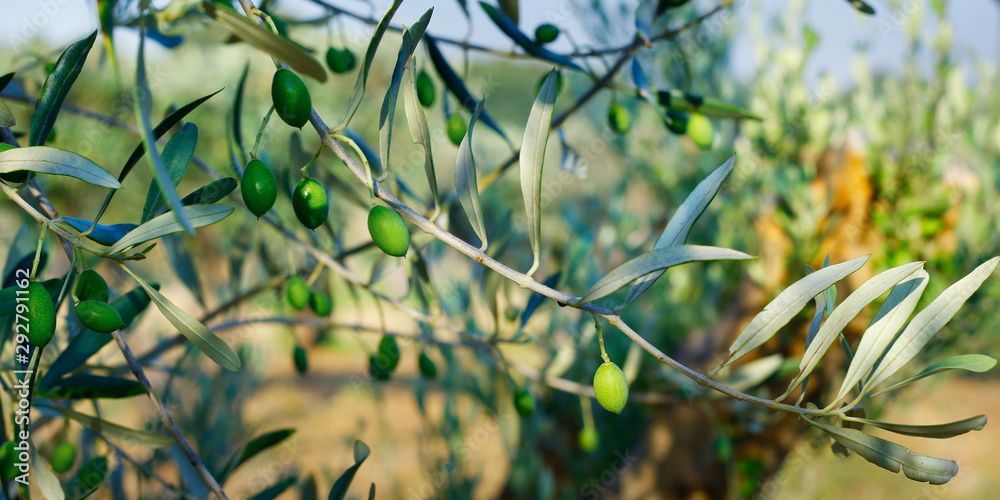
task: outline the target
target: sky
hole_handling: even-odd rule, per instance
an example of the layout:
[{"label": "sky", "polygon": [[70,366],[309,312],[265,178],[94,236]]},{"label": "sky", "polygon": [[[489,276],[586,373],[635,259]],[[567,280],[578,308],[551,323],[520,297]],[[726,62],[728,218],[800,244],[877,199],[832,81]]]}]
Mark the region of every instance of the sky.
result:
[{"label": "sky", "polygon": [[[878,11],[874,18],[858,14],[843,0],[812,0],[807,3],[806,16],[820,35],[820,44],[807,72],[810,79],[825,73],[831,74],[841,83],[850,84],[852,52],[860,45],[866,45],[871,65],[881,70],[892,71],[901,65],[905,56],[905,38],[895,27],[910,5],[920,5],[929,10],[931,0],[869,0]],[[20,37],[31,38],[38,36],[45,42],[55,47],[65,46],[94,30],[98,23],[93,0],[50,0],[24,1],[2,0],[4,14],[0,19],[0,47],[11,47]],[[947,14],[954,27],[954,54],[962,62],[972,53],[996,62],[1000,21],[1000,3],[995,0],[963,0],[949,2]],[[468,25],[457,0],[404,0],[395,19],[415,19],[432,4],[435,10],[428,33],[463,38]],[[585,5],[591,0],[535,0],[521,2],[521,28],[527,32],[561,12],[568,14],[560,24],[578,40],[590,39],[584,28],[573,20],[572,13],[577,4]],[[737,78],[751,76],[756,66],[746,22],[747,14],[737,11],[738,33],[732,60],[733,71]],[[469,1],[477,42],[501,49],[511,49],[511,43],[490,21],[475,1]],[[307,0],[283,0],[280,4],[282,14],[294,13],[305,19],[323,12]],[[357,12],[379,16],[390,0],[371,0],[374,10],[363,0],[333,0],[339,5]],[[747,1],[754,5],[761,1],[777,15],[791,0],[739,0],[737,6]],[[635,5],[639,0],[600,0],[607,4]],[[552,48],[557,51],[569,49],[569,44],[558,39]],[[926,15],[925,28],[928,32],[937,31],[933,21]],[[705,9],[715,5],[715,0],[695,0]],[[130,33],[115,34],[127,45]],[[359,24],[348,21],[347,26],[357,28]],[[899,3],[902,8],[894,9],[892,3]],[[626,44],[627,39],[612,41]],[[162,5],[164,0],[153,2]]]}]

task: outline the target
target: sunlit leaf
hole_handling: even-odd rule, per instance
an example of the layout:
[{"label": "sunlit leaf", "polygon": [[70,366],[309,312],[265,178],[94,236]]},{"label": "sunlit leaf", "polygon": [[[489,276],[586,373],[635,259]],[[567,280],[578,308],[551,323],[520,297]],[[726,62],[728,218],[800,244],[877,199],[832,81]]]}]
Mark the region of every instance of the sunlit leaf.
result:
[{"label": "sunlit leaf", "polygon": [[329,500],[342,500],[344,499],[358,469],[368,457],[370,454],[370,450],[368,446],[360,440],[356,440],[354,444],[354,454],[355,464],[346,470],[337,480],[334,484],[328,497]]},{"label": "sunlit leaf", "polygon": [[474,127],[480,115],[485,99],[477,104],[471,117],[467,133],[459,146],[457,157],[457,164],[455,172],[455,180],[456,190],[460,203],[481,243],[481,249],[485,250],[488,245],[483,217],[480,205],[476,168],[471,141]]},{"label": "sunlit leaf", "polygon": [[78,154],[46,146],[14,148],[0,152],[0,173],[6,173],[23,170],[46,174],[68,176],[99,186],[117,190],[122,186],[111,174],[92,161]]},{"label": "sunlit leaf", "polygon": [[416,144],[421,144],[424,154],[424,169],[434,203],[435,215],[440,211],[440,199],[432,151],[430,134],[423,108],[420,104],[416,89],[416,68],[415,57],[411,57],[407,63],[407,78],[405,82],[404,97],[404,104],[411,140]]},{"label": "sunlit leaf", "polygon": [[988,371],[994,367],[997,362],[995,358],[980,354],[965,354],[951,357],[929,366],[916,375],[910,377],[876,393],[871,395],[874,396],[897,389],[921,379],[938,373],[955,370],[960,370],[981,373]]},{"label": "sunlit leaf", "polygon": [[554,68],[545,79],[531,109],[523,136],[519,157],[521,186],[529,227],[528,232],[533,254],[533,264],[527,275],[533,275],[539,264],[541,235],[540,231],[541,217],[540,203],[541,197],[542,172],[556,94],[555,84],[556,80],[556,72]]},{"label": "sunlit leaf", "polygon": [[85,38],[72,44],[62,53],[42,87],[33,115],[29,138],[29,146],[43,146],[56,120],[57,116],[68,93],[81,71],[91,48],[96,38],[96,30]]},{"label": "sunlit leaf", "polygon": [[380,157],[383,168],[383,174],[390,170],[389,157],[391,144],[392,130],[399,91],[407,63],[412,56],[433,13],[433,8],[426,11],[414,25],[404,31],[401,46],[398,53],[397,60],[390,79],[390,84],[382,103],[379,122],[380,150]]},{"label": "sunlit leaf", "polygon": [[58,477],[38,451],[36,450],[31,455],[31,467],[35,481],[45,500],[65,500],[65,493]]},{"label": "sunlit leaf", "polygon": [[[171,233],[178,232],[183,230],[178,219],[176,211],[170,211],[154,218],[136,228],[120,239],[108,250],[109,254],[116,254],[130,247],[135,246]],[[194,227],[201,227],[210,225],[222,220],[232,213],[234,209],[229,205],[197,205],[183,206],[181,211]]]}]

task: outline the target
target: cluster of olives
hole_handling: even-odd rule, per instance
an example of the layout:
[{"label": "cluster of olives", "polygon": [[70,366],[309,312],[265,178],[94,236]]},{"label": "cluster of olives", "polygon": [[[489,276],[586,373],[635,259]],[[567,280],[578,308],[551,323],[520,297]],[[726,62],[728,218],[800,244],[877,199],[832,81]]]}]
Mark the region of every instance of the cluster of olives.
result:
[{"label": "cluster of olives", "polygon": [[[376,354],[372,354],[369,358],[369,373],[376,381],[388,381],[397,367],[401,356],[398,344],[393,336],[385,335],[380,339]],[[425,351],[421,349],[418,359],[418,368],[422,376],[426,379],[433,379],[437,377],[437,371],[436,364]]]},{"label": "cluster of olives", "polygon": [[302,311],[308,306],[317,316],[326,317],[330,315],[332,311],[332,302],[330,297],[325,292],[318,290],[311,290],[304,280],[298,276],[293,276],[288,281],[286,285],[286,296],[289,304],[298,311]]},{"label": "cluster of olives", "polygon": [[[75,306],[75,313],[82,324],[89,329],[99,333],[110,333],[127,326],[149,305],[151,299],[144,289],[138,287],[109,303],[110,291],[106,281],[95,270],[89,269],[84,271],[79,275],[74,292],[77,302]],[[149,285],[158,290],[160,286],[158,282]]]},{"label": "cluster of olives", "polygon": [[698,146],[703,149],[709,149],[714,139],[714,130],[712,125],[708,118],[701,114],[697,113],[687,113],[673,109],[668,109],[665,121],[668,130],[678,135],[682,135],[686,133],[691,140]]}]

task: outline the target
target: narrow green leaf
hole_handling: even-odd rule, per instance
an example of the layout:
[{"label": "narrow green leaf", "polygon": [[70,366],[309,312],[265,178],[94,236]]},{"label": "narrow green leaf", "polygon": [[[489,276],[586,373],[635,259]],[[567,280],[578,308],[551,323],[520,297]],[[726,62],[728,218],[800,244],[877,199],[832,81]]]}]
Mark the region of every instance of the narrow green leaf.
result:
[{"label": "narrow green leaf", "polygon": [[531,109],[523,136],[519,157],[521,186],[529,227],[528,233],[533,254],[533,264],[527,275],[532,276],[539,266],[541,234],[540,230],[541,216],[540,204],[542,176],[545,154],[556,96],[556,70],[552,69],[545,79]]},{"label": "narrow green leaf", "polygon": [[864,385],[866,391],[876,386],[895,373],[921,350],[935,333],[943,327],[957,312],[968,299],[992,273],[1000,261],[1000,257],[994,257],[978,267],[968,275],[951,286],[943,292],[930,304],[924,309],[917,313],[892,344],[880,362],[872,371],[872,375]]},{"label": "narrow green leaf", "polygon": [[45,460],[41,456],[36,448],[31,454],[32,466],[32,470],[36,484],[46,500],[65,500],[65,493],[58,477]]},{"label": "narrow green leaf", "polygon": [[[171,211],[154,218],[131,231],[119,240],[108,250],[109,254],[117,254],[128,248],[144,243],[168,234],[183,231],[177,216],[177,212]],[[225,205],[192,205],[183,207],[181,211],[194,227],[202,227],[210,225],[222,220],[233,212],[233,207]]]},{"label": "narrow green leaf", "polygon": [[837,405],[861,380],[873,367],[913,312],[928,282],[929,276],[925,270],[920,269],[906,280],[896,285],[871,322],[862,337],[837,396],[831,404],[830,408]]},{"label": "narrow green leaf", "polygon": [[226,177],[212,182],[196,190],[182,199],[182,204],[186,206],[191,205],[208,205],[216,203],[220,201],[234,191],[238,186],[238,182],[236,178]]},{"label": "narrow green leaf", "polygon": [[896,424],[859,418],[853,419],[897,434],[926,438],[946,439],[974,431],[982,430],[987,423],[987,415],[979,415],[961,420],[943,424],[921,425]]},{"label": "narrow green leaf", "polygon": [[783,291],[765,307],[763,311],[753,318],[730,347],[728,356],[722,366],[738,359],[769,340],[778,330],[786,324],[814,297],[830,286],[856,271],[871,257],[865,256],[819,270],[794,283]]},{"label": "narrow green leaf", "polygon": [[498,2],[500,9],[515,25],[519,23],[519,0],[498,0]]},{"label": "narrow green leaf", "polygon": [[29,146],[43,146],[56,120],[57,116],[70,89],[80,73],[97,35],[96,30],[87,37],[70,45],[61,55],[44,83],[33,114],[29,138]]},{"label": "narrow green leaf", "polygon": [[831,436],[836,441],[870,462],[889,471],[898,473],[901,466],[906,477],[914,481],[927,482],[937,485],[944,484],[957,474],[959,468],[957,462],[917,454],[900,445],[862,432],[854,429],[835,427],[808,419],[805,419],[809,424],[819,428]]},{"label": "narrow green leaf", "polygon": [[720,101],[713,98],[700,96],[677,90],[662,90],[657,92],[656,98],[659,103],[668,108],[686,112],[696,112],[708,117],[717,118],[725,118],[761,120],[759,116],[738,106]]},{"label": "narrow green leaf", "polygon": [[[438,47],[435,39],[427,34],[424,38],[433,65],[439,76],[451,92],[468,111],[475,112],[478,102],[470,93],[462,79],[451,67]],[[510,142],[497,124],[485,111],[481,111],[481,121],[500,135],[506,141]]]},{"label": "narrow green leaf", "polygon": [[111,174],[92,161],[78,154],[46,146],[14,148],[0,152],[0,173],[7,173],[20,170],[25,170],[40,173],[73,177],[91,184],[112,189],[118,189],[122,186]]},{"label": "narrow green leaf", "polygon": [[[195,124],[190,122],[184,124],[179,132],[172,137],[165,146],[161,155],[174,187],[179,184],[193,158],[198,139],[198,129]],[[162,206],[164,202],[162,194],[156,181],[151,181],[142,213],[141,223],[145,223],[153,218]]]},{"label": "narrow green leaf", "polygon": [[847,0],[852,6],[860,12],[869,15],[874,15],[876,11],[873,7],[866,2],[862,0]]},{"label": "narrow green leaf", "polygon": [[735,250],[708,246],[686,245],[680,245],[654,249],[619,266],[600,279],[580,300],[577,304],[584,304],[604,297],[613,293],[638,278],[655,271],[682,264],[695,261],[736,260],[753,259],[750,255]]},{"label": "narrow green leaf", "polygon": [[404,91],[404,104],[410,136],[413,143],[422,145],[424,153],[424,169],[433,199],[435,215],[440,212],[440,199],[431,145],[431,140],[425,114],[419,100],[416,89],[416,68],[415,55],[407,61],[407,78]]},{"label": "narrow green leaf", "polygon": [[144,53],[145,36],[140,33],[140,42],[137,61],[137,68],[136,85],[133,93],[135,110],[145,147],[148,152],[149,163],[154,172],[154,177],[166,199],[169,206],[175,212],[182,227],[189,235],[194,236],[194,227],[184,211],[178,210],[182,205],[178,194],[170,178],[170,174],[155,144],[157,139],[153,132],[151,121],[152,96],[146,76]]},{"label": "narrow green leaf", "polygon": [[144,389],[140,383],[134,380],[117,377],[82,374],[59,379],[39,392],[45,397],[55,399],[115,399],[132,397],[144,394]]},{"label": "narrow green leaf", "polygon": [[956,370],[961,370],[979,373],[988,371],[994,367],[997,362],[995,358],[980,354],[968,354],[950,357],[926,368],[916,375],[899,382],[889,387],[871,395],[872,397],[897,389],[921,379],[942,372]]},{"label": "narrow green leaf", "polygon": [[402,0],[393,0],[392,4],[389,6],[376,26],[368,45],[363,63],[361,66],[353,91],[351,101],[344,119],[337,129],[341,130],[347,127],[357,110],[365,94],[367,81],[371,67],[379,45],[385,32],[388,28],[392,17],[401,4]]},{"label": "narrow green leaf", "polygon": [[0,127],[12,127],[16,125],[16,118],[2,99],[0,99]]},{"label": "narrow green leaf", "polygon": [[43,408],[57,412],[65,417],[75,421],[88,428],[100,435],[120,442],[156,448],[170,445],[175,442],[172,438],[160,435],[128,428],[94,417],[74,411],[70,409],[38,402],[37,405]]},{"label": "narrow green leaf", "polygon": [[69,493],[71,500],[83,500],[98,490],[105,479],[109,469],[107,459],[101,455],[89,461],[81,467],[74,478],[68,482],[65,489]]},{"label": "narrow green leaf", "polygon": [[122,268],[126,270],[146,292],[163,315],[174,327],[212,360],[227,370],[235,373],[239,371],[241,363],[239,358],[232,348],[201,323],[171,302],[158,291],[136,275],[123,264]]},{"label": "narrow green leaf", "polygon": [[379,129],[380,141],[380,157],[383,175],[390,171],[389,159],[392,131],[399,91],[402,81],[406,66],[421,39],[433,12],[433,8],[427,10],[415,24],[404,31],[401,44],[388,88],[384,97],[380,113]]},{"label": "narrow green leaf", "polygon": [[[102,225],[98,224],[87,236],[88,239],[105,246],[112,246],[124,236],[139,226],[138,225],[129,223],[121,223],[112,225]],[[90,228],[93,224],[92,221],[64,216],[57,221],[64,222],[78,231],[83,232]]]},{"label": "narrow green leaf", "polygon": [[485,99],[483,99],[476,106],[470,121],[467,133],[460,144],[457,155],[457,166],[455,172],[455,179],[456,191],[461,205],[466,214],[473,229],[481,241],[481,249],[485,250],[488,245],[482,212],[480,205],[476,168],[471,141],[474,127],[481,113]]},{"label": "narrow green leaf", "polygon": [[295,429],[288,428],[269,432],[258,436],[252,439],[244,449],[237,462],[237,467],[258,454],[281,443],[290,437],[295,433]]},{"label": "narrow green leaf", "polygon": [[238,38],[255,48],[285,62],[294,72],[309,76],[321,82],[327,82],[327,74],[322,65],[313,57],[304,51],[302,47],[268,30],[230,9],[216,7],[213,3],[206,1],[201,4],[205,12],[216,21],[229,29]]},{"label": "narrow green leaf", "polygon": [[576,71],[585,72],[584,68],[577,64],[567,56],[555,53],[539,45],[519,29],[515,21],[502,12],[486,2],[480,2],[481,7],[502,32],[510,38],[527,53],[533,56]]},{"label": "narrow green leaf", "polygon": [[[655,249],[684,244],[692,227],[714,198],[725,181],[735,167],[736,156],[734,155],[705,179],[700,182],[674,213],[663,232],[654,245]],[[629,305],[646,291],[664,272],[658,271],[642,277],[636,280],[621,307]],[[638,67],[638,63],[634,63],[633,68]],[[638,74],[642,75],[640,67]]]},{"label": "narrow green leaf", "polygon": [[16,73],[17,72],[10,72],[0,76],[0,92],[2,92],[13,79]]},{"label": "narrow green leaf", "polygon": [[246,82],[248,76],[250,64],[248,61],[244,68],[236,89],[233,108],[231,133],[243,164],[247,164],[246,152],[243,140],[242,131],[242,116],[243,100],[245,92]]},{"label": "narrow green leaf", "polygon": [[880,273],[868,280],[860,286],[839,305],[822,326],[813,340],[806,349],[799,366],[799,372],[789,385],[785,392],[778,400],[784,399],[813,371],[830,346],[838,337],[844,328],[866,307],[908,276],[914,273],[923,266],[923,262],[915,262],[893,268]]},{"label": "narrow green leaf", "polygon": [[368,446],[360,440],[356,440],[354,444],[354,452],[355,464],[346,470],[337,480],[332,488],[328,497],[329,500],[342,500],[344,499],[358,469],[370,454],[370,450]]},{"label": "narrow green leaf", "polygon": [[280,480],[273,485],[263,490],[248,499],[251,500],[273,500],[290,488],[291,486],[295,485],[298,480],[297,476],[290,476]]}]

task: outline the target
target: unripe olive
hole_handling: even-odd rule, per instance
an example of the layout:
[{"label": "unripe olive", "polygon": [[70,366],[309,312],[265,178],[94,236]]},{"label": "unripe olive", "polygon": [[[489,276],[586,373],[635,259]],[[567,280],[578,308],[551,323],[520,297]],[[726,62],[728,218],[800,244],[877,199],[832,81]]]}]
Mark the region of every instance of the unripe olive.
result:
[{"label": "unripe olive", "polygon": [[356,65],[356,58],[353,52],[349,49],[345,48],[341,50],[331,47],[326,51],[326,62],[331,71],[338,74],[346,73],[354,69]]},{"label": "unripe olive", "polygon": [[703,149],[709,149],[712,144],[714,136],[714,131],[711,122],[704,115],[698,114],[691,114],[687,126],[687,133],[694,143]]},{"label": "unripe olive", "polygon": [[286,294],[289,304],[294,308],[300,311],[306,307],[309,301],[310,291],[304,280],[297,276],[292,276],[289,280],[286,286]]},{"label": "unripe olive", "polygon": [[467,126],[462,117],[457,114],[453,114],[448,120],[446,125],[447,135],[450,141],[456,146],[460,145],[466,134],[467,130]]},{"label": "unripe olive", "polygon": [[380,341],[378,348],[378,358],[382,365],[382,367],[391,372],[397,367],[400,356],[399,346],[393,336],[385,335]]},{"label": "unripe olive", "polygon": [[392,371],[387,369],[384,364],[380,361],[378,356],[373,355],[369,357],[369,372],[372,377],[380,381],[385,381],[390,379]]},{"label": "unripe olive", "polygon": [[[560,93],[563,86],[563,78],[562,71],[557,70],[555,74],[555,94],[557,95]],[[548,75],[547,73],[540,78],[536,87],[536,94],[540,92],[543,85]]]},{"label": "unripe olive", "polygon": [[303,375],[308,372],[308,355],[306,350],[301,346],[296,346],[293,352],[293,360],[295,368],[298,374]]},{"label": "unripe olive", "polygon": [[31,282],[28,287],[28,297],[27,304],[28,310],[24,316],[27,318],[28,331],[27,336],[30,343],[38,347],[43,347],[47,345],[54,334],[56,322],[56,314],[51,295],[40,282]]},{"label": "unripe olive", "polygon": [[[28,181],[31,177],[32,172],[21,170],[0,174],[0,179],[13,184],[21,184]],[[0,153],[16,148],[12,145],[0,142]]]},{"label": "unripe olive", "polygon": [[616,414],[620,413],[627,403],[629,389],[627,381],[623,372],[617,365],[611,362],[605,362],[599,368],[595,374],[593,386],[599,403],[607,410]]},{"label": "unripe olive", "polygon": [[409,232],[402,218],[396,211],[378,204],[370,210],[368,218],[368,229],[374,242],[382,251],[391,256],[401,257],[405,255],[409,246]]},{"label": "unripe olive", "polygon": [[581,430],[578,436],[578,443],[581,450],[588,453],[596,450],[599,444],[599,435],[596,429],[592,427],[586,427]]},{"label": "unripe olive", "polygon": [[421,70],[418,75],[415,82],[417,95],[419,101],[423,107],[429,107],[433,105],[436,95],[435,87],[431,78],[425,71]]},{"label": "unripe olive", "polygon": [[433,360],[423,351],[421,351],[418,360],[418,364],[421,375],[425,378],[432,379],[436,378],[437,374],[436,366]]},{"label": "unripe olive", "polygon": [[74,444],[69,442],[65,442],[56,447],[52,454],[50,461],[53,470],[57,473],[63,473],[71,469],[76,459],[76,448]]},{"label": "unripe olive", "polygon": [[309,306],[315,314],[321,317],[325,317],[330,315],[332,311],[332,304],[329,296],[325,292],[319,291],[312,291],[309,297]]},{"label": "unripe olive", "polygon": [[559,36],[560,32],[559,28],[552,24],[548,23],[544,23],[535,28],[535,39],[538,44],[545,44],[550,43],[556,39]]},{"label": "unripe olive", "polygon": [[611,106],[608,111],[608,119],[609,125],[616,133],[621,134],[625,133],[630,128],[631,122],[631,117],[628,110],[625,106],[616,103]]},{"label": "unripe olive", "polygon": [[14,449],[15,445],[13,441],[6,441],[0,448],[0,476],[2,476],[4,480],[11,481],[18,475],[18,470],[15,464],[17,452]]},{"label": "unripe olive", "polygon": [[105,303],[94,300],[86,300],[78,303],[75,308],[77,316],[83,325],[91,330],[100,333],[111,333],[123,327],[124,323],[119,313],[111,306]]},{"label": "unripe olive", "polygon": [[687,131],[689,119],[687,113],[673,109],[667,109],[667,118],[665,123],[669,131],[677,135],[682,135]]},{"label": "unripe olive", "polygon": [[272,80],[271,94],[275,111],[284,122],[293,127],[300,128],[308,122],[311,114],[311,101],[308,89],[300,78],[290,70],[282,68],[276,71]]},{"label": "unripe olive", "polygon": [[315,229],[324,223],[329,213],[329,203],[326,191],[320,183],[312,178],[303,178],[297,185],[293,193],[292,202],[294,211],[301,224],[310,229]]},{"label": "unripe olive", "polygon": [[98,301],[106,304],[110,298],[110,294],[108,286],[105,280],[95,271],[91,269],[87,269],[80,274],[75,289],[76,297],[81,301],[87,301],[89,300]]},{"label": "unripe olive", "polygon": [[274,174],[265,163],[257,159],[253,159],[246,165],[240,185],[242,197],[248,208],[255,216],[259,218],[269,211],[273,206],[277,196],[277,182]]},{"label": "unripe olive", "polygon": [[532,415],[535,410],[536,405],[534,396],[527,390],[519,387],[514,394],[514,402],[515,408],[519,415],[523,417],[528,417]]}]

